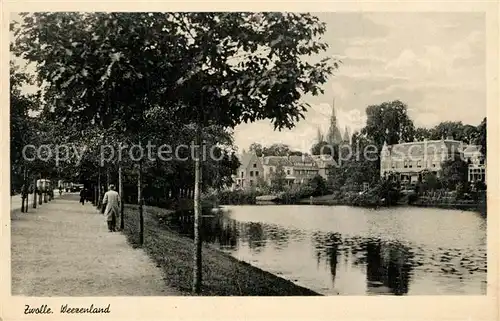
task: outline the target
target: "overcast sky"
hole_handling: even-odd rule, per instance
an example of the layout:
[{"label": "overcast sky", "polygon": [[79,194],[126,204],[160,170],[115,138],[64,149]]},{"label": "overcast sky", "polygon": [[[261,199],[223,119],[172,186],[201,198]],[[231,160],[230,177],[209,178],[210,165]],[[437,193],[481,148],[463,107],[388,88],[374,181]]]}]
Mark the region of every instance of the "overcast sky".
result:
[{"label": "overcast sky", "polygon": [[241,125],[235,129],[235,141],[240,151],[247,148],[253,141],[268,145],[277,142],[285,143],[296,149],[308,151],[315,140],[318,125],[326,132],[328,128],[332,102],[334,96],[338,121],[342,135],[345,126],[349,126],[352,131],[363,127],[365,122],[365,108],[369,105],[399,99],[408,105],[410,115],[416,126],[431,127],[442,121],[460,121],[477,126],[486,115],[485,42],[485,16],[479,13],[322,13],[316,15],[327,24],[327,30],[323,38],[331,46],[326,54],[341,57],[343,63],[340,68],[324,87],[325,95],[305,98],[313,107],[293,130],[275,132],[268,121]]}]

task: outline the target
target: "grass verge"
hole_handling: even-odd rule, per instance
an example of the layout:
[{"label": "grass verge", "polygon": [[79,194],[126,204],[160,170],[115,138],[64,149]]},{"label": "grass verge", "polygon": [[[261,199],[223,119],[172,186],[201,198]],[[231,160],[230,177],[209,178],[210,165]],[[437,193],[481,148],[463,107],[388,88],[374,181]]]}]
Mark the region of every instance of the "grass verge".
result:
[{"label": "grass verge", "polygon": [[[207,245],[204,245],[202,254],[203,276],[201,295],[206,296],[309,296],[320,295],[314,291],[298,286],[291,282],[238,260]],[[193,269],[192,265],[194,244],[190,238],[178,234],[159,223],[159,216],[173,215],[173,211],[145,206],[144,211],[144,243],[143,248],[147,253],[163,271],[166,285],[188,294],[191,288]],[[124,212],[125,227],[124,232],[130,244],[138,248],[139,232],[139,213],[136,205],[126,205]]]}]

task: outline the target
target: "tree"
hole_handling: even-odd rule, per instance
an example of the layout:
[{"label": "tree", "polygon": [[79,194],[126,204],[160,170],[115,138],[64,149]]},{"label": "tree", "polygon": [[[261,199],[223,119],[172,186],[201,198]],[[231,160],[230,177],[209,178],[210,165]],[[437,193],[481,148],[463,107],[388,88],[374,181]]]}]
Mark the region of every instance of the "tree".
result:
[{"label": "tree", "polygon": [[428,189],[428,190],[433,191],[434,191],[440,188],[441,186],[441,185],[440,181],[435,173],[431,172],[429,172],[425,177],[425,182]]},{"label": "tree", "polygon": [[391,102],[385,102],[379,105],[374,105],[368,106],[366,110],[367,118],[366,126],[360,132],[373,142],[378,149],[380,151],[384,141],[390,145],[399,143],[400,141],[405,142],[413,141],[414,135],[414,126],[412,121],[409,117],[407,111],[407,105],[400,101],[396,100]]},{"label": "tree", "polygon": [[337,152],[336,146],[332,146],[328,143],[326,141],[322,141],[314,144],[311,149],[311,154],[314,155],[337,155],[336,150]]},{"label": "tree", "polygon": [[271,191],[276,192],[280,192],[284,191],[286,184],[286,174],[284,170],[283,165],[279,163],[276,168],[274,172],[270,174],[270,185]]},{"label": "tree", "polygon": [[481,151],[485,158],[486,160],[487,152],[487,121],[486,116],[481,123],[477,128],[477,136],[475,140],[475,144],[480,145],[481,145]]},{"label": "tree", "polygon": [[261,157],[263,154],[263,148],[261,144],[259,143],[252,143],[249,147],[249,151],[254,153],[257,155],[255,156]]},{"label": "tree", "polygon": [[300,151],[293,151],[293,150],[289,152],[289,155],[292,156],[303,156],[303,153]]},{"label": "tree", "polygon": [[316,143],[319,143],[324,141],[324,136],[322,132],[320,127],[317,128]]},{"label": "tree", "polygon": [[270,192],[270,186],[265,179],[261,176],[260,175],[257,179],[257,187],[259,190],[261,192],[265,194],[271,193]]},{"label": "tree", "polygon": [[477,134],[477,130],[474,126],[468,125],[464,125],[461,121],[457,122],[447,121],[439,124],[432,129],[432,134],[431,139],[436,140],[451,137],[456,140],[461,141],[468,143],[472,142],[476,138]]},{"label": "tree", "polygon": [[451,190],[455,190],[458,184],[462,184],[462,186],[466,186],[468,177],[468,163],[458,157],[457,159],[452,159],[445,161],[442,165],[442,179],[443,185],[447,188]]},{"label": "tree", "polygon": [[414,134],[414,140],[417,141],[422,141],[425,139],[426,139],[430,140],[432,136],[432,130],[426,128],[418,127],[420,128],[416,128]]},{"label": "tree", "polygon": [[290,155],[291,151],[289,146],[285,144],[279,143],[275,143],[268,147],[264,147],[263,152],[264,156],[285,156]]},{"label": "tree", "polygon": [[[300,99],[306,95],[317,95],[323,93],[321,87],[339,63],[326,57],[314,63],[302,61],[304,56],[320,54],[328,46],[316,39],[325,32],[325,24],[311,14],[283,13],[234,13],[220,12],[216,13],[37,13],[25,16],[25,27],[17,36],[17,53],[37,63],[38,78],[48,82],[47,96],[53,104],[54,113],[60,121],[71,119],[71,123],[82,128],[96,123],[106,128],[115,121],[115,115],[120,115],[121,127],[128,132],[134,133],[134,128],[142,128],[143,115],[150,109],[159,106],[181,125],[194,126],[195,145],[200,145],[204,128],[216,125],[225,128],[233,128],[241,123],[269,119],[276,130],[291,128],[301,119],[309,106]],[[193,292],[199,292],[201,284],[200,193],[202,178],[200,157],[194,159],[194,231],[195,244],[193,278]]]},{"label": "tree", "polygon": [[23,158],[23,150],[26,145],[31,144],[36,144],[39,137],[34,118],[30,116],[30,112],[38,110],[39,102],[37,94],[27,94],[22,92],[23,86],[33,84],[32,77],[11,61],[10,64],[10,137],[11,179],[11,191],[18,190],[23,185],[28,184],[26,175],[29,167],[31,167],[32,163]]},{"label": "tree", "polygon": [[321,176],[317,175],[312,178],[312,179],[308,181],[307,185],[311,188],[312,192],[312,196],[319,196],[324,195],[327,191],[327,183],[325,179]]}]

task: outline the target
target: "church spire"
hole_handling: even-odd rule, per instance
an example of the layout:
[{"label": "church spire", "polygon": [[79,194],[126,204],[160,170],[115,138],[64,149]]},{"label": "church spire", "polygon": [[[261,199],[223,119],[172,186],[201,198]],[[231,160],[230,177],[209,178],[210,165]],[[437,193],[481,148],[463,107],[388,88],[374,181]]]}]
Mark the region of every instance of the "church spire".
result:
[{"label": "church spire", "polygon": [[342,142],[342,135],[338,127],[336,115],[335,110],[335,99],[334,97],[333,101],[331,118],[330,119],[330,127],[327,136],[327,142],[331,145],[336,145]]},{"label": "church spire", "polygon": [[351,139],[349,129],[347,125],[345,128],[343,140],[345,142],[351,143],[350,142]]},{"label": "church spire", "polygon": [[321,133],[321,129],[318,125],[317,132],[317,143],[322,143],[320,142],[324,141],[324,137],[322,131]]}]

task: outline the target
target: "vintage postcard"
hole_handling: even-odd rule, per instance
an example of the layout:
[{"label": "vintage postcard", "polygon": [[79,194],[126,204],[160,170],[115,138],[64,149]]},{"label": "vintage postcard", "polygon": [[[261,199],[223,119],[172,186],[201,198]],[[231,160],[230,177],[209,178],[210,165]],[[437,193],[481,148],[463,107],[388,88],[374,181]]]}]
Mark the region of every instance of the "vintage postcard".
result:
[{"label": "vintage postcard", "polygon": [[457,4],[413,2],[235,3],[12,2],[3,5],[2,26],[2,151],[2,320],[22,320],[79,318],[148,319],[335,319],[497,320],[498,316],[498,88],[498,2],[465,2]]}]

